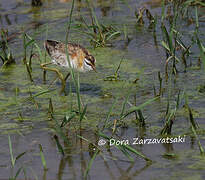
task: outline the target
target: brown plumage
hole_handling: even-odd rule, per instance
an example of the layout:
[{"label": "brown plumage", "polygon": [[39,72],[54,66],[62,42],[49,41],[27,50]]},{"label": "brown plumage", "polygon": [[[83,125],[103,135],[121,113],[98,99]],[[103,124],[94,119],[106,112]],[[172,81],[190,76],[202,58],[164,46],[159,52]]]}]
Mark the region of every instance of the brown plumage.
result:
[{"label": "brown plumage", "polygon": [[[46,40],[44,44],[44,46],[47,52],[51,58],[53,63],[60,66],[66,67],[70,67],[79,71],[84,72],[92,70],[96,71],[95,64],[96,60],[95,59],[85,48],[78,44],[70,43],[67,44],[67,47],[64,43],[52,40]],[[68,51],[70,63],[67,61],[66,48],[66,46]]]}]

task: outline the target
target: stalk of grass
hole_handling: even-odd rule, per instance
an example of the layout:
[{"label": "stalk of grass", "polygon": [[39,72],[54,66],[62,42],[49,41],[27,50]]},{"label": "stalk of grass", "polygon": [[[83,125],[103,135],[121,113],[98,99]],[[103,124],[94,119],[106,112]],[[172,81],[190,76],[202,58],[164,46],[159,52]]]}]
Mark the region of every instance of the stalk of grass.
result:
[{"label": "stalk of grass", "polygon": [[193,116],[193,114],[191,108],[189,107],[188,98],[187,94],[185,94],[185,105],[188,110],[189,114],[189,119],[191,123],[191,127],[192,125],[196,131],[199,127],[198,123],[196,122]]},{"label": "stalk of grass", "polygon": [[188,109],[189,115],[189,119],[191,123],[191,129],[194,134],[194,135],[197,140],[198,145],[201,155],[205,156],[205,152],[203,146],[201,144],[196,131],[198,131],[196,130],[200,128],[199,127],[197,123],[194,119],[193,116],[192,111],[188,104],[188,98],[186,94],[185,95],[185,104]]},{"label": "stalk of grass", "polygon": [[180,89],[177,96],[176,107],[176,109],[178,109],[180,104]]},{"label": "stalk of grass", "polygon": [[186,105],[188,109],[190,122],[191,122],[191,125],[196,131],[199,127],[196,121],[194,120],[193,115],[191,108],[187,105]]},{"label": "stalk of grass", "polygon": [[[32,70],[31,67],[31,63],[30,63],[27,62],[27,48],[35,42],[35,40],[29,37],[30,38],[26,38],[28,37],[26,33],[24,33],[23,36],[23,41],[24,53],[24,57],[23,61],[26,67],[29,77],[30,81],[33,82],[32,73],[31,75]],[[27,40],[27,39],[29,39],[28,43]],[[30,62],[31,62],[31,58],[30,57]]]},{"label": "stalk of grass", "polygon": [[26,170],[24,166],[23,168],[23,172],[25,179],[26,180],[28,179],[26,174]]},{"label": "stalk of grass", "polygon": [[196,26],[196,32],[198,32],[199,26],[199,22],[198,13],[198,9],[196,5],[195,7],[195,12]]},{"label": "stalk of grass", "polygon": [[[27,61],[26,58],[27,60],[27,48],[35,42],[36,41],[25,33],[23,35],[23,40],[24,54],[24,63],[28,62]],[[27,39],[29,39],[28,43],[27,40]]]},{"label": "stalk of grass", "polygon": [[161,13],[161,24],[164,20],[165,16],[165,0],[162,0],[161,3],[162,8]]},{"label": "stalk of grass", "polygon": [[89,143],[89,144],[93,144],[91,145],[93,146],[100,151],[100,150],[97,145],[96,145],[89,140],[84,137],[80,135],[77,135],[77,137]]},{"label": "stalk of grass", "polygon": [[123,119],[130,114],[136,111],[140,110],[146,106],[159,99],[159,97],[154,97],[156,98],[153,98],[138,106],[133,106],[127,110],[127,112],[120,118]]},{"label": "stalk of grass", "polygon": [[15,166],[15,162],[16,160],[13,155],[13,150],[10,136],[9,134],[8,137],[9,147],[11,162],[13,168]]},{"label": "stalk of grass", "polygon": [[84,178],[86,179],[89,172],[96,157],[99,152],[99,150],[97,149],[90,160],[84,174]]},{"label": "stalk of grass", "polygon": [[125,111],[125,107],[128,101],[130,94],[131,93],[128,93],[123,103],[121,113],[120,112],[120,117],[122,117]]},{"label": "stalk of grass", "polygon": [[14,177],[10,177],[9,180],[16,180],[18,177],[22,169],[22,167],[20,167],[17,171],[15,176]]},{"label": "stalk of grass", "polygon": [[99,146],[97,146],[89,140],[83,137],[83,136],[78,135],[76,136],[83,140],[87,142],[92,145],[92,146],[96,148],[95,152],[89,162],[84,174],[84,179],[86,179],[89,172],[91,168],[95,158],[96,158],[97,155],[100,151],[101,150],[97,147]]},{"label": "stalk of grass", "polygon": [[95,13],[94,12],[92,5],[90,4],[90,0],[86,0],[87,3],[89,8],[90,8],[91,13],[92,15],[92,19],[93,17],[96,25],[97,25],[99,33],[101,37],[102,40],[103,38],[103,37],[100,25],[97,18]]},{"label": "stalk of grass", "polygon": [[70,145],[70,143],[68,139],[64,133],[63,130],[59,124],[58,120],[54,119],[56,118],[54,117],[51,119],[55,121],[56,128],[55,129],[55,130],[57,133],[64,141],[67,145]]},{"label": "stalk of grass", "polygon": [[21,166],[17,171],[15,176],[14,179],[15,180],[16,180],[20,173],[23,168]]},{"label": "stalk of grass", "polygon": [[119,72],[121,65],[121,64],[124,59],[123,57],[120,61],[119,65],[118,65],[116,70],[115,70],[114,74],[109,76],[105,77],[104,81],[120,81],[121,80],[120,77]]},{"label": "stalk of grass", "polygon": [[[71,121],[76,115],[76,113],[73,113],[71,114],[69,116],[67,115],[66,114],[60,126],[61,127],[63,127]],[[72,111],[71,110],[71,112],[72,112]]]},{"label": "stalk of grass", "polygon": [[83,119],[86,113],[87,109],[87,105],[85,105],[85,106],[82,113],[80,115],[80,124]]},{"label": "stalk of grass", "polygon": [[52,100],[53,99],[49,98],[49,102],[48,113],[49,118],[52,119],[54,111]]},{"label": "stalk of grass", "polygon": [[62,145],[60,143],[57,135],[54,135],[54,138],[56,142],[58,150],[63,156],[65,155]]},{"label": "stalk of grass", "polygon": [[205,156],[205,152],[203,146],[202,146],[197,134],[195,128],[194,129],[193,124],[191,128],[193,132],[195,137],[197,140],[198,145],[201,155]]},{"label": "stalk of grass", "polygon": [[134,162],[134,160],[131,156],[127,150],[124,146],[118,145],[120,146],[114,146],[121,151],[129,160],[130,162]]},{"label": "stalk of grass", "polygon": [[200,50],[200,57],[203,63],[204,67],[204,72],[205,70],[205,46],[203,46],[201,42],[197,36],[197,43]]},{"label": "stalk of grass", "polygon": [[15,63],[15,61],[12,55],[12,53],[9,47],[8,42],[6,37],[6,33],[2,28],[1,33],[2,42],[0,42],[0,49],[1,47],[0,56],[1,61],[2,59],[3,64],[2,68],[10,64]]},{"label": "stalk of grass", "polygon": [[136,19],[136,23],[141,26],[145,25],[144,24],[143,15],[145,10],[144,6],[143,8],[140,8],[138,12],[136,10],[135,13]]},{"label": "stalk of grass", "polygon": [[41,96],[41,95],[52,92],[53,91],[57,89],[52,89],[54,90],[46,90],[40,91],[40,92],[33,95],[31,96],[30,94],[30,97],[23,99],[23,102],[29,101],[33,99],[35,97]]},{"label": "stalk of grass", "polygon": [[[140,127],[145,127],[145,118],[143,116],[141,109],[135,111],[132,113],[135,113],[135,118],[139,123]],[[129,102],[128,103],[132,108],[134,105]],[[135,108],[137,106],[136,101],[136,96],[135,98]]]},{"label": "stalk of grass", "polygon": [[172,29],[170,33],[168,33],[168,32],[164,24],[165,23],[162,23],[161,27],[164,35],[168,44],[168,45],[169,46],[165,45],[164,41],[162,44],[173,56],[172,52],[173,54],[173,44],[172,39],[173,41],[173,33]]},{"label": "stalk of grass", "polygon": [[[128,156],[127,152],[127,150],[133,153],[138,156],[139,156],[145,160],[151,162],[152,160],[148,158],[144,155],[133,148],[131,146],[123,144],[124,145],[114,145],[115,147],[122,151],[123,154],[131,160],[130,157],[132,156]],[[110,137],[99,131],[98,134],[100,136],[104,138],[109,141],[112,137]],[[125,149],[126,151],[124,151]]]},{"label": "stalk of grass", "polygon": [[81,113],[81,104],[80,91],[80,85],[79,72],[77,75],[77,82],[75,79],[76,83],[75,81],[76,86],[77,100],[79,113]]},{"label": "stalk of grass", "polygon": [[[134,105],[137,106],[137,95],[135,93],[134,98]],[[135,112],[135,118],[137,121],[138,118],[138,114],[136,110]],[[130,102],[129,104],[132,106],[132,104]]]},{"label": "stalk of grass", "polygon": [[158,96],[156,90],[155,85],[153,85],[154,97],[157,97]]},{"label": "stalk of grass", "polygon": [[[89,27],[83,18],[82,17],[83,24],[84,22],[86,29],[87,27],[88,32],[83,32],[84,35],[85,33],[90,37],[90,41],[93,46],[94,44],[94,48],[95,47],[103,46],[102,47],[109,45],[109,44],[106,43],[111,39],[122,33],[111,26],[109,26],[109,27],[102,24],[100,24],[94,11],[93,6],[90,0],[86,0],[89,10],[89,12],[91,20],[92,25],[90,26]],[[89,29],[92,28],[92,30]]]},{"label": "stalk of grass", "polygon": [[44,168],[44,170],[48,170],[45,158],[43,151],[42,145],[40,143],[39,145],[40,155],[42,164]]},{"label": "stalk of grass", "polygon": [[143,115],[141,110],[136,111],[138,112],[139,119],[140,127],[145,127],[145,119]]},{"label": "stalk of grass", "polygon": [[160,134],[163,135],[171,135],[171,133],[173,122],[173,118],[175,117],[176,109],[172,110],[168,115],[168,117],[165,123],[164,127],[161,131]]},{"label": "stalk of grass", "polygon": [[101,129],[102,132],[104,129],[107,125],[107,123],[115,106],[117,102],[117,99],[115,99],[111,107],[110,108],[106,118],[104,122],[104,124],[102,128]]},{"label": "stalk of grass", "polygon": [[161,75],[159,70],[158,75],[158,79],[160,84],[159,95],[160,97],[162,94],[162,80]]},{"label": "stalk of grass", "polygon": [[[14,168],[17,160],[21,158],[26,152],[21,153],[16,157],[14,157],[13,152],[12,144],[11,139],[9,134],[8,137],[9,147],[11,162],[12,168]],[[22,169],[22,167],[20,167],[17,171],[15,177],[12,176],[12,177],[8,179],[12,180],[16,180],[20,173]]]},{"label": "stalk of grass", "polygon": [[195,34],[197,42],[197,44],[200,50],[200,57],[203,63],[204,67],[204,72],[205,70],[205,48],[199,38],[198,35],[199,24],[198,11],[197,7],[195,7],[195,12],[196,26]]},{"label": "stalk of grass", "polygon": [[34,170],[30,167],[31,172],[34,177],[35,180],[38,180],[38,177]]},{"label": "stalk of grass", "polygon": [[199,127],[197,123],[194,119],[193,116],[192,111],[188,104],[188,98],[186,94],[185,95],[185,102],[186,106],[188,109],[189,115],[189,119],[191,123],[191,127],[192,131],[193,132],[195,137],[197,140],[198,145],[201,155],[205,156],[205,152],[203,146],[201,144],[196,131],[198,131],[196,130],[200,128]]},{"label": "stalk of grass", "polygon": [[[43,60],[43,56],[40,48],[36,42],[33,38],[27,34],[26,33],[26,37],[30,40],[29,43],[31,41],[33,42],[31,44],[33,44],[36,48],[39,55],[39,60],[41,64]],[[32,41],[32,40],[33,40],[35,41]]]},{"label": "stalk of grass", "polygon": [[[71,67],[70,59],[69,58],[69,54],[67,46],[65,46],[65,50],[67,58],[67,60],[69,64],[71,74],[73,81],[75,85],[77,95],[78,109],[80,114],[81,112],[81,104],[80,93],[80,89],[79,85],[80,87],[79,79],[79,75],[78,73],[78,78],[76,79],[74,72],[74,71]],[[69,16],[69,21],[67,21],[67,25],[66,40],[65,44],[68,44],[69,30],[70,32],[71,25],[72,15],[74,7],[74,0],[72,1],[72,5]]]}]

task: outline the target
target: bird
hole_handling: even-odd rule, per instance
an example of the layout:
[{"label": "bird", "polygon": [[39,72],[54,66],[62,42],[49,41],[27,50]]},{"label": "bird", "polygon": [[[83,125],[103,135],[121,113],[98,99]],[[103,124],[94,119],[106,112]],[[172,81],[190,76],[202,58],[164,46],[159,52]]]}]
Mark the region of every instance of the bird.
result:
[{"label": "bird", "polygon": [[[72,68],[80,72],[85,72],[93,70],[96,71],[95,63],[96,61],[94,57],[95,56],[92,56],[88,50],[87,50],[82,46],[78,44],[72,43],[67,43],[67,45],[61,42],[53,40],[46,40],[44,43],[44,47],[46,51],[51,58],[51,62],[56,65],[58,65],[64,67]],[[69,59],[70,63],[68,62],[66,52],[66,47],[69,55]]]},{"label": "bird", "polygon": [[[62,74],[55,68],[50,68],[46,67],[47,65],[52,64],[57,65],[61,67],[67,68],[71,68],[80,72],[87,72],[93,70],[97,73],[95,65],[96,61],[96,60],[93,55],[92,56],[88,50],[87,50],[82,46],[78,44],[68,42],[67,44],[64,43],[59,41],[53,40],[45,40],[44,43],[44,47],[51,59],[51,62],[41,64],[41,68],[45,69],[43,70],[48,70],[56,72],[58,76],[62,83],[62,87],[61,92],[63,92],[65,88],[65,82],[68,77],[69,77],[70,73],[69,72],[65,78],[64,78]],[[68,63],[67,52],[69,57],[69,61]]]}]

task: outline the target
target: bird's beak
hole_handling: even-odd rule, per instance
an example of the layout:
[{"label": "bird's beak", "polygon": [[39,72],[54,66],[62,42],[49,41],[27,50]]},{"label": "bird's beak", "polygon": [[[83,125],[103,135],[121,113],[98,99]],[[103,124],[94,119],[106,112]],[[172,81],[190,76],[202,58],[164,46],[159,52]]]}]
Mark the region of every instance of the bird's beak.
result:
[{"label": "bird's beak", "polygon": [[92,64],[92,69],[97,73],[96,67],[93,65]]}]

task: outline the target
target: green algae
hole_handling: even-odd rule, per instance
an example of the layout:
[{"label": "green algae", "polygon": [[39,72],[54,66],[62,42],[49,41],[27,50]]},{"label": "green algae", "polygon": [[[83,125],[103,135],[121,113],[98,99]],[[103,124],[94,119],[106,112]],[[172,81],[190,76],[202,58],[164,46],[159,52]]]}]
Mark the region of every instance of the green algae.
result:
[{"label": "green algae", "polygon": [[193,164],[188,166],[189,169],[200,170],[205,170],[204,163],[205,163],[205,159],[203,158],[202,160],[202,158]]},{"label": "green algae", "polygon": [[[158,91],[159,82],[155,76],[157,71],[161,70],[165,91],[159,102],[147,108],[142,109],[146,124],[144,132],[144,137],[154,137],[158,136],[162,128],[165,117],[167,101],[167,93],[169,88],[164,79],[163,69],[144,62],[147,58],[146,54],[155,47],[152,45],[150,49],[145,48],[140,59],[129,55],[130,51],[137,51],[133,46],[141,46],[133,43],[133,39],[140,42],[140,37],[136,36],[147,35],[142,31],[146,30],[141,27],[141,32],[136,33],[134,28],[134,18],[126,16],[126,18],[120,16],[116,18],[128,24],[128,31],[132,44],[130,49],[116,48],[103,48],[91,49],[87,37],[79,32],[80,28],[76,22],[73,22],[73,29],[71,29],[70,40],[81,44],[88,48],[97,60],[96,64],[98,73],[90,72],[84,74],[80,72],[80,93],[83,104],[87,106],[87,110],[85,115],[80,124],[78,111],[76,90],[70,78],[66,84],[66,88],[67,96],[59,95],[61,85],[58,79],[50,88],[49,85],[56,75],[51,72],[47,72],[47,81],[45,85],[43,82],[43,73],[36,58],[32,62],[32,75],[34,82],[30,82],[25,66],[22,62],[22,54],[16,47],[18,54],[15,56],[20,57],[17,61],[17,64],[0,71],[0,114],[2,119],[0,127],[1,134],[16,134],[33,132],[33,128],[39,128],[42,134],[47,132],[49,137],[56,134],[55,128],[55,123],[49,116],[49,99],[52,99],[53,109],[53,115],[60,124],[66,116],[75,111],[76,115],[67,126],[68,136],[69,140],[73,141],[74,137],[79,131],[86,130],[87,138],[93,140],[94,132],[99,124],[105,120],[113,102],[117,99],[117,103],[110,115],[109,123],[109,127],[113,127],[114,120],[119,118],[121,114],[122,105],[128,93],[130,93],[129,104],[125,106],[130,109],[130,104],[135,104],[134,96],[137,96],[136,100],[137,104],[142,103],[149,99],[153,98],[153,83]],[[193,174],[186,175],[186,170],[182,168],[182,165],[190,170],[196,170],[203,171],[203,159],[198,158],[196,163],[191,162],[193,159],[193,154],[198,154],[198,150],[194,149],[190,152],[186,146],[180,145],[181,149],[173,144],[173,152],[164,153],[164,148],[156,157],[152,155],[152,151],[148,150],[152,159],[156,159],[157,163],[153,165],[157,174],[163,178],[176,179],[179,177],[183,179],[202,179],[201,175]],[[184,77],[179,75],[176,79],[176,83],[171,88],[173,96],[170,101],[170,107],[175,107],[177,93],[179,89],[184,91],[185,90],[189,98],[191,105],[193,116],[200,125],[201,129],[197,130],[200,140],[204,140],[204,124],[203,120],[205,116],[203,105],[204,103],[203,97],[204,89],[203,85],[199,85],[203,79],[202,75],[198,76],[200,72],[199,67],[194,65],[186,70],[188,78],[184,80]],[[64,32],[65,28],[63,24],[66,18],[67,10],[65,7],[57,10],[51,9],[43,11],[39,9],[26,9],[20,13],[25,14],[30,13],[28,17],[36,21],[41,20],[45,21],[48,20],[53,22],[42,26],[36,30],[37,34],[37,42],[41,48],[42,44],[41,36],[44,40],[47,32],[47,38],[54,38],[63,40],[65,36]],[[176,118],[172,129],[172,137],[186,134],[191,136],[190,125],[187,121],[189,114],[187,108],[183,106],[183,101],[176,113]],[[126,128],[119,126],[117,133],[122,132],[129,132],[129,136],[136,136],[140,131],[134,113],[123,120],[126,124]],[[119,79],[105,81],[107,77],[113,76],[121,60],[123,61],[118,72]],[[87,146],[79,147],[73,142],[73,149],[79,153],[88,152]],[[119,4],[111,9],[120,13],[125,7]],[[119,26],[111,17],[103,19],[103,22],[110,23],[114,22]],[[98,8],[103,7],[108,7],[107,1],[101,5],[98,1],[97,4]],[[120,44],[123,38],[116,39],[116,43]],[[75,21],[78,18],[79,12],[74,14]],[[189,139],[185,142],[187,146],[192,143]],[[72,152],[68,151],[69,156],[76,154],[76,152]],[[57,23],[58,19],[62,19],[63,23]],[[88,12],[82,12],[82,15],[87,16]],[[86,7],[85,3],[81,3],[81,7]],[[200,83],[194,81],[196,78]],[[136,83],[132,82],[139,79]],[[152,173],[152,170],[146,170]],[[48,57],[46,60],[51,61]],[[64,69],[64,73],[68,70]],[[105,159],[102,152],[102,157]],[[35,31],[31,30],[29,33]]]}]

